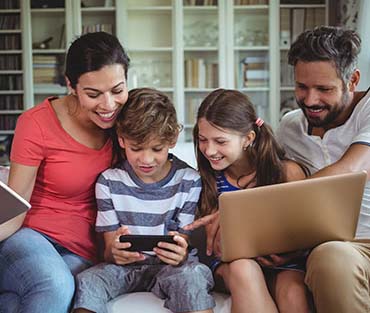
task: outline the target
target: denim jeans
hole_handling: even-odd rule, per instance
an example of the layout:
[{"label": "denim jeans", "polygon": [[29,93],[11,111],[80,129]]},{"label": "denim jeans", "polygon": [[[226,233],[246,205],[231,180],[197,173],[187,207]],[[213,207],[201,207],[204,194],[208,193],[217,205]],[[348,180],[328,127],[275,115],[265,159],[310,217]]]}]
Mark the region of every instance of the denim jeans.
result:
[{"label": "denim jeans", "polygon": [[75,289],[74,275],[78,273],[92,265],[89,261],[73,253],[49,239],[49,238],[36,231],[29,228],[23,228],[7,239],[0,243],[0,313],[7,313],[23,312],[32,313],[67,313],[70,309]]}]

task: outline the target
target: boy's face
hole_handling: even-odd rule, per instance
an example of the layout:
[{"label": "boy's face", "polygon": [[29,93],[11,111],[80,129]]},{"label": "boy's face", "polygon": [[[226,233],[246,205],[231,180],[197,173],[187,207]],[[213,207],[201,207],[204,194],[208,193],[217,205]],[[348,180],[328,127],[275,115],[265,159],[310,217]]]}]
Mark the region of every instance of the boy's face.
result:
[{"label": "boy's face", "polygon": [[166,177],[171,167],[171,163],[168,159],[168,153],[169,149],[174,147],[175,143],[173,144],[165,143],[156,139],[149,140],[145,143],[139,144],[135,141],[120,136],[119,141],[121,148],[125,149],[125,152],[127,160],[130,164],[137,176],[145,183],[155,183]]}]

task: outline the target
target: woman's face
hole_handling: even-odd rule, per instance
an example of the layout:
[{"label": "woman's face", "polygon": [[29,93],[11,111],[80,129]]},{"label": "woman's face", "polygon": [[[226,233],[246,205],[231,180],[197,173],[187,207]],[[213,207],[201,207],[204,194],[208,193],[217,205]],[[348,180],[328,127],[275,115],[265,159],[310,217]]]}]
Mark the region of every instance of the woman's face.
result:
[{"label": "woman's face", "polygon": [[81,116],[83,121],[86,121],[87,124],[92,123],[100,128],[105,129],[111,128],[114,124],[117,115],[122,107],[126,102],[128,98],[128,92],[126,82],[124,67],[120,64],[114,64],[105,66],[99,70],[86,73],[80,76],[75,91],[79,100]]}]

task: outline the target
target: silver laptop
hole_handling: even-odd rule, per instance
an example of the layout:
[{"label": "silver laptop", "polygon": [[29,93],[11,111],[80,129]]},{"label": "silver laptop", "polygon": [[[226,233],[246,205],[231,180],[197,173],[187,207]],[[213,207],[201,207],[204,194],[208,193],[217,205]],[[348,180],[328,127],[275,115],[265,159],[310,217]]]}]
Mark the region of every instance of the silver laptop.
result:
[{"label": "silver laptop", "polygon": [[26,212],[32,206],[28,202],[19,195],[4,183],[0,181],[0,224],[1,224],[13,218],[22,213]]},{"label": "silver laptop", "polygon": [[219,198],[222,255],[222,260],[226,262],[242,258],[249,258],[276,253],[282,253],[302,249],[311,248],[323,242],[334,240],[352,240],[355,236],[358,218],[360,210],[364,188],[367,178],[366,172],[359,172],[304,180],[223,193]]}]

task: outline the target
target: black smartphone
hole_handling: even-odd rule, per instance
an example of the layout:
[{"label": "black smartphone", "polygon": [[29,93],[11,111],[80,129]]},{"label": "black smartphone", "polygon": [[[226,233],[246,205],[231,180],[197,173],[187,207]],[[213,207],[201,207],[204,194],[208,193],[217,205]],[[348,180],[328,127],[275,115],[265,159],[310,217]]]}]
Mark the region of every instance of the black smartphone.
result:
[{"label": "black smartphone", "polygon": [[177,243],[173,238],[173,236],[169,235],[121,235],[120,238],[120,242],[130,242],[131,246],[125,250],[137,252],[138,251],[152,251],[154,247],[157,247],[158,243],[161,242],[166,242],[174,244],[178,244]]}]

